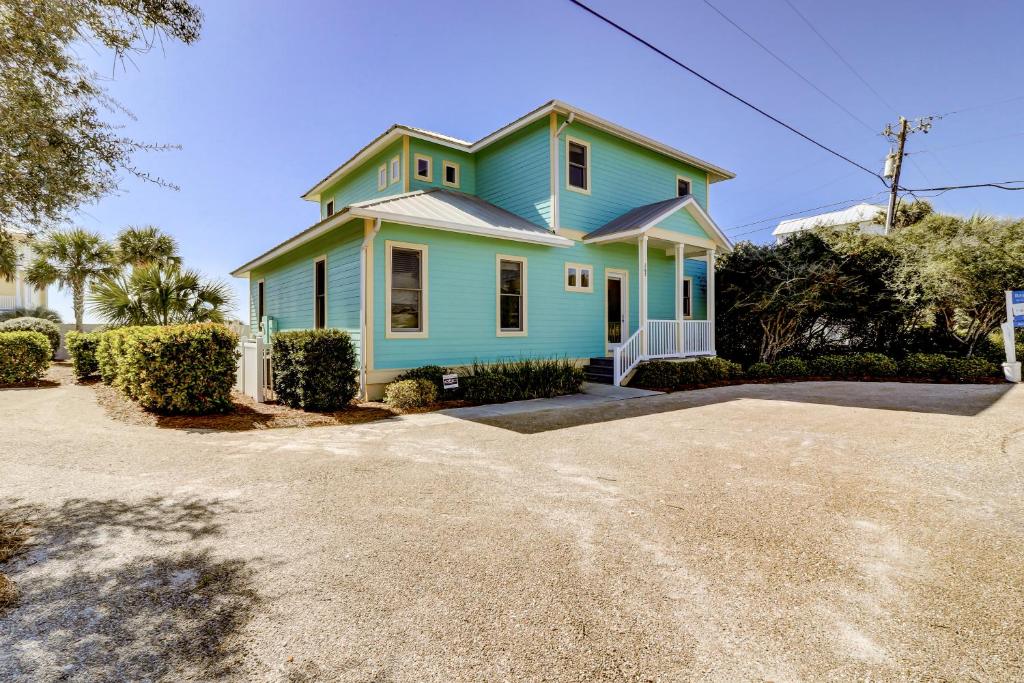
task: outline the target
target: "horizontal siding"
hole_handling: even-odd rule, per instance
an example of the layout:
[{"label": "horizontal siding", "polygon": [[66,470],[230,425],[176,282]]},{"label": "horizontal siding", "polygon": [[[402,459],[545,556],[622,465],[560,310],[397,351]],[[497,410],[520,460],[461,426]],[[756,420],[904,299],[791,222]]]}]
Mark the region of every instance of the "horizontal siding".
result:
[{"label": "horizontal siding", "polygon": [[[476,194],[476,160],[472,154],[415,138],[410,138],[410,190],[421,190],[433,187],[440,187],[444,189],[453,189],[470,194]],[[415,177],[415,160],[416,154],[429,156],[432,160],[432,182],[421,181]],[[443,164],[445,160],[460,164],[460,186],[456,188],[450,188],[443,184]]]},{"label": "horizontal siding", "polygon": [[546,118],[477,153],[476,174],[476,194],[483,199],[520,216],[529,221],[542,226],[551,227],[550,151],[549,122]]},{"label": "horizontal siding", "polygon": [[[400,193],[405,191],[401,176],[397,182],[390,182],[390,159],[399,156],[401,166],[402,141],[399,139],[348,174],[340,181],[323,192],[321,196],[321,219],[326,217],[326,205],[329,200],[334,199],[336,212],[340,212],[344,207],[350,204]],[[388,186],[383,190],[378,190],[378,170],[381,165],[388,165]]]}]

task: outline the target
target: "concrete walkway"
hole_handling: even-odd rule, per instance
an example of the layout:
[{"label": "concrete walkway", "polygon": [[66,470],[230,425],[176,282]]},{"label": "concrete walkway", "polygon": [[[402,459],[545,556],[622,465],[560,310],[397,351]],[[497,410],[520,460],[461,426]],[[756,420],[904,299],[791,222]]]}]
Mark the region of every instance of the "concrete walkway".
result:
[{"label": "concrete walkway", "polygon": [[536,399],[445,410],[440,412],[456,417],[468,419],[487,417],[505,416],[543,411],[565,409],[578,410],[613,402],[661,395],[662,392],[586,382],[581,393],[550,398]]}]

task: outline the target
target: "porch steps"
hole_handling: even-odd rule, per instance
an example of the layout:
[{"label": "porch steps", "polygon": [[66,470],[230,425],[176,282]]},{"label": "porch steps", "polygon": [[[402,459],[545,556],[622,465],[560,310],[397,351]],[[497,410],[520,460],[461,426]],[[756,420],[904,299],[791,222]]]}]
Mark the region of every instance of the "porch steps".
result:
[{"label": "porch steps", "polygon": [[590,364],[584,367],[584,372],[588,382],[604,384],[613,384],[613,359],[606,357],[595,357],[590,359]]}]

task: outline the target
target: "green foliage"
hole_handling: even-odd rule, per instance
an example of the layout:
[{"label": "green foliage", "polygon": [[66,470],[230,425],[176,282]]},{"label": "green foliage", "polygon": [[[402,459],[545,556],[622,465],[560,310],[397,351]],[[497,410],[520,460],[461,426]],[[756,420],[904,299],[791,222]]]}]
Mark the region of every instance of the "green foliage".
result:
[{"label": "green foliage", "polygon": [[827,377],[840,379],[847,378],[855,374],[854,369],[853,357],[849,355],[839,355],[829,354],[814,358],[809,362],[810,374],[819,377]]},{"label": "green foliage", "polygon": [[977,380],[1001,376],[1001,370],[992,362],[983,358],[975,357],[965,357],[963,358],[953,358],[949,360],[948,372],[950,377],[959,382],[969,383]]},{"label": "green foliage", "polygon": [[63,323],[60,315],[54,310],[42,306],[38,306],[33,308],[18,308],[0,313],[0,323],[15,318],[27,317],[44,319],[59,324]]},{"label": "green foliage", "polygon": [[166,413],[202,414],[229,410],[232,406],[230,393],[235,379],[238,337],[224,326],[216,324],[193,324],[195,325],[128,327],[101,332],[96,356],[103,379],[148,410]]},{"label": "green foliage", "polygon": [[774,376],[785,378],[800,378],[810,375],[810,369],[805,361],[795,357],[786,357],[772,364],[772,371]]},{"label": "green foliage", "polygon": [[914,353],[907,356],[900,364],[900,374],[906,377],[914,377],[938,379],[949,375],[950,359],[943,354],[925,353]]},{"label": "green foliage", "polygon": [[666,390],[704,385],[741,378],[745,374],[739,364],[719,357],[707,357],[688,361],[653,361],[641,364],[630,383],[631,386]]},{"label": "green foliage", "polygon": [[329,411],[345,408],[355,397],[358,390],[358,367],[355,346],[347,332],[332,329],[281,332],[274,336],[272,359],[274,389],[279,400],[292,407],[312,411]]},{"label": "green foliage", "polygon": [[230,287],[225,283],[204,280],[197,271],[158,261],[154,261],[146,265],[135,266],[130,272],[120,271],[100,276],[92,288],[90,310],[112,325],[164,325],[209,322],[224,322],[226,309],[230,309],[233,299]]},{"label": "green foliage", "polygon": [[43,334],[48,340],[51,350],[51,357],[55,355],[60,346],[61,336],[60,326],[49,320],[38,318],[22,317],[20,318],[14,318],[0,323],[0,332],[25,331],[34,331]]},{"label": "green foliage", "polygon": [[501,403],[520,399],[521,395],[514,383],[509,377],[501,374],[482,374],[473,378],[466,392],[466,396],[469,401],[482,404]]},{"label": "green foliage", "polygon": [[707,374],[711,381],[731,380],[742,378],[745,374],[742,367],[739,363],[717,356],[711,357],[703,357],[696,360],[696,363],[705,367]]},{"label": "green foliage", "polygon": [[0,331],[0,384],[16,384],[37,381],[48,368],[52,354],[50,344],[46,336],[36,331]]},{"label": "green foliage", "polygon": [[14,235],[0,224],[0,281],[9,281],[15,279],[18,267],[18,250],[16,245]]},{"label": "green foliage", "polygon": [[51,232],[33,241],[32,245],[35,255],[26,272],[26,280],[37,288],[44,288],[54,283],[61,289],[70,289],[77,330],[81,331],[84,312],[85,292],[90,283],[98,277],[113,272],[113,249],[100,234],[79,228]]},{"label": "green foliage", "polygon": [[87,333],[74,331],[69,331],[65,336],[65,342],[75,374],[78,379],[85,379],[98,373],[99,367],[97,356],[97,351],[102,333],[98,332]]},{"label": "green foliage", "polygon": [[568,359],[525,359],[516,361],[509,360],[487,365],[475,362],[472,367],[459,369],[460,383],[466,382],[466,399],[478,403],[493,403],[540,398],[545,398],[581,392],[585,376],[583,369]]},{"label": "green foliage", "polygon": [[875,378],[890,377],[895,376],[898,372],[899,368],[896,362],[883,354],[866,352],[866,353],[855,354],[850,357],[854,376]]},{"label": "green foliage", "polygon": [[753,379],[765,379],[773,377],[774,370],[771,364],[762,362],[758,362],[749,366],[746,371],[746,377]]},{"label": "green foliage", "polygon": [[437,395],[445,399],[459,399],[463,397],[465,393],[465,389],[464,382],[460,382],[458,389],[445,389],[443,385],[443,375],[453,373],[455,371],[447,367],[435,365],[429,365],[416,368],[410,369],[396,377],[394,381],[414,380],[423,379],[433,383],[437,390]]},{"label": "green foliage", "polygon": [[124,135],[122,121],[105,121],[104,112],[127,111],[102,88],[104,77],[81,58],[106,47],[115,65],[145,52],[169,38],[188,44],[198,40],[202,17],[200,10],[187,0],[5,0],[0,6],[0,163],[0,225],[35,226],[59,222],[84,203],[94,201],[115,190],[123,173],[149,180],[156,180],[132,164],[134,152],[169,148],[137,142]]},{"label": "green foliage", "polygon": [[115,240],[116,250],[116,259],[119,265],[135,268],[157,263],[172,266],[180,266],[182,261],[180,256],[176,239],[153,225],[139,227],[131,226],[122,229],[118,234]]},{"label": "green foliage", "polygon": [[656,360],[640,364],[630,382],[631,386],[655,389],[672,389],[677,386],[679,378],[679,363],[661,360]]},{"label": "green foliage", "polygon": [[438,397],[438,390],[434,383],[427,379],[409,379],[392,382],[386,387],[384,395],[384,402],[392,407],[400,409],[408,409],[428,406],[436,402]]},{"label": "green foliage", "polygon": [[[927,201],[921,200],[910,202],[901,202],[897,204],[893,222],[893,228],[898,230],[915,224],[934,213],[933,206]],[[876,222],[882,225],[885,225],[887,210],[881,210],[876,216]]]}]

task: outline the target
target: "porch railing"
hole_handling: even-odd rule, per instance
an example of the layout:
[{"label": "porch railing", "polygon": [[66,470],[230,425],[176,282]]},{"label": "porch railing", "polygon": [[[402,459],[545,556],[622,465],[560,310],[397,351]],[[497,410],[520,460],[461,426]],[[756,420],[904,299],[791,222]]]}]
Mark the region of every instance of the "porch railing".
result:
[{"label": "porch railing", "polygon": [[[682,358],[703,355],[713,355],[715,351],[711,323],[705,320],[688,320],[680,322],[675,320],[648,320],[646,331],[640,328],[624,343],[614,348],[613,355],[613,372],[615,385],[620,385],[622,379],[640,363],[645,360],[661,358]],[[645,355],[643,338],[645,331],[647,335],[647,351]]]},{"label": "porch railing", "polygon": [[16,297],[12,295],[0,295],[0,310],[15,310]]}]

